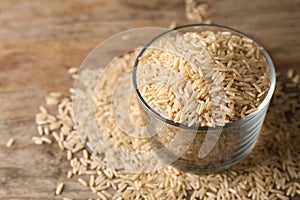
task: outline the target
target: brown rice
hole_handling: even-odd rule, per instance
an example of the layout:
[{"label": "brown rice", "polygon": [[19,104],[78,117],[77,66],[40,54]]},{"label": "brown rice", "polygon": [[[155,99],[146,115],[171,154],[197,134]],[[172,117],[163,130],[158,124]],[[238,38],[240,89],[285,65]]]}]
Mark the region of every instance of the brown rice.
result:
[{"label": "brown rice", "polygon": [[[157,82],[151,82],[139,88],[144,99],[153,109],[163,116],[177,123],[184,123],[190,126],[196,125],[201,126],[213,126],[217,125],[221,126],[227,123],[236,121],[255,111],[263,100],[270,86],[269,69],[268,65],[258,46],[254,45],[251,39],[235,35],[229,32],[217,32],[205,31],[200,33],[192,32],[187,32],[184,36],[188,37],[198,44],[202,45],[214,62],[215,66],[210,69],[206,69],[206,75],[202,72],[205,65],[198,65],[198,69],[189,62],[183,58],[171,52],[178,52],[176,43],[180,43],[184,39],[176,36],[175,40],[162,38],[159,43],[171,48],[165,51],[155,49],[146,51],[140,59],[140,65],[147,65],[152,64],[159,65],[156,70],[164,71],[164,68],[170,68],[186,78],[184,84],[178,83],[182,81],[175,82],[169,87],[158,87]],[[188,83],[192,86],[191,90],[196,94],[195,105],[198,112],[193,112],[194,108],[190,90],[186,92]],[[189,109],[182,111],[187,105],[178,102],[178,98],[183,95],[185,99],[190,99],[189,104]],[[142,79],[151,73],[152,68],[148,65],[148,71],[144,71],[137,75],[137,79]],[[212,87],[208,85],[208,81],[218,79],[217,85]],[[163,73],[159,73],[161,79],[170,78],[170,76]],[[295,76],[292,81],[297,82],[297,76]],[[200,55],[201,49],[195,49]],[[218,105],[222,104],[221,111]],[[212,115],[217,113],[220,117]],[[179,90],[178,94],[173,92]],[[192,51],[189,47],[187,51]],[[211,79],[207,80],[210,75]],[[189,57],[188,52],[186,57]]]},{"label": "brown rice", "polygon": [[[297,84],[287,90],[284,83],[280,80],[277,83],[276,91],[259,138],[255,147],[248,157],[235,167],[223,172],[207,175],[197,175],[183,172],[171,166],[166,166],[162,169],[146,174],[134,174],[120,173],[108,168],[94,157],[89,155],[87,159],[83,152],[84,148],[76,132],[76,127],[74,126],[72,114],[73,111],[70,97],[64,97],[60,99],[57,107],[58,113],[55,119],[61,122],[61,126],[56,130],[50,130],[50,137],[54,137],[62,150],[66,149],[71,152],[76,152],[70,161],[71,167],[67,177],[72,178],[72,174],[87,180],[87,177],[94,176],[95,180],[90,190],[96,193],[99,192],[107,198],[116,199],[138,198],[153,199],[175,199],[179,198],[202,199],[266,199],[289,198],[300,195],[300,186],[299,182],[300,174],[300,152],[299,145],[300,141],[298,135],[300,127],[299,121],[300,115],[299,109],[300,105],[299,98],[291,94],[297,91]],[[146,148],[147,141],[144,145],[138,145],[140,141],[131,139],[128,135],[119,130],[110,129],[113,131],[107,132],[111,140],[130,151],[140,152],[143,150],[138,150],[132,147]],[[107,123],[107,126],[114,126],[109,114],[103,115],[112,111],[106,105],[110,105],[109,94],[109,88],[106,93],[99,94],[98,99],[102,106],[98,107],[98,116],[100,121]],[[116,62],[112,63],[116,74],[122,75],[125,69],[130,69],[137,55],[131,54],[120,58]],[[37,116],[37,125],[44,127],[49,126],[49,123],[54,123],[48,121],[50,114],[40,113]],[[130,111],[133,118],[138,121],[139,116],[137,104],[132,103]],[[58,188],[56,194],[60,194],[64,185],[61,183]],[[296,104],[295,111],[291,113],[293,104]],[[83,169],[81,175],[78,175],[80,168]],[[110,171],[114,174],[112,177]],[[84,181],[85,185],[89,185]],[[85,165],[84,162],[89,164]],[[108,195],[111,194],[112,198]]]}]

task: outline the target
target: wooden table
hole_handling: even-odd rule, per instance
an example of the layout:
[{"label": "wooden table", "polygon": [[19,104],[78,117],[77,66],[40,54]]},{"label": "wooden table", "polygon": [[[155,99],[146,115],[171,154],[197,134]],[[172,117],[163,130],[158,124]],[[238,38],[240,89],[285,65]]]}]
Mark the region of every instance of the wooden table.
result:
[{"label": "wooden table", "polygon": [[[183,0],[158,0],[146,1],[126,0],[102,1],[90,0],[85,1],[73,0],[62,1],[58,0],[36,0],[24,1],[12,0],[6,1],[2,0],[0,4],[0,200],[13,199],[62,199],[54,196],[55,187],[58,181],[65,181],[69,183],[64,191],[64,195],[78,199],[86,199],[90,197],[95,197],[87,188],[83,188],[74,180],[66,180],[66,171],[69,164],[66,160],[66,155],[57,148],[56,144],[52,146],[48,145],[39,146],[32,144],[31,137],[37,134],[36,126],[34,121],[39,105],[45,103],[43,97],[51,91],[58,91],[67,92],[74,82],[67,74],[67,68],[79,66],[90,50],[103,40],[114,34],[131,28],[151,26],[166,27],[173,21],[183,24],[189,23],[185,17]],[[300,74],[300,0],[272,0],[267,1],[255,0],[241,0],[237,1],[231,0],[214,1],[209,0],[212,22],[233,27],[247,33],[264,45],[271,55],[278,71],[285,73],[288,68],[293,68]],[[7,140],[12,137],[16,138],[16,143],[10,149],[5,146]]]}]

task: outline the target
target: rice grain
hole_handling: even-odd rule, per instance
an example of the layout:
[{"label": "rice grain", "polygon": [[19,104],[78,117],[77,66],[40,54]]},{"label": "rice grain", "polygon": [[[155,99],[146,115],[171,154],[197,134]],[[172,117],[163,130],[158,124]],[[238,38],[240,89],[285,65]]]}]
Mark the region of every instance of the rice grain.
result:
[{"label": "rice grain", "polygon": [[78,182],[85,186],[88,186],[88,183],[84,180],[82,178],[78,178]]},{"label": "rice grain", "polygon": [[64,187],[64,183],[60,182],[62,183],[58,184],[58,186],[57,186],[55,194],[58,195],[60,195],[62,192]]},{"label": "rice grain", "polygon": [[7,146],[8,148],[12,146],[14,144],[15,140],[14,138],[10,138],[7,142],[6,144],[6,148]]}]

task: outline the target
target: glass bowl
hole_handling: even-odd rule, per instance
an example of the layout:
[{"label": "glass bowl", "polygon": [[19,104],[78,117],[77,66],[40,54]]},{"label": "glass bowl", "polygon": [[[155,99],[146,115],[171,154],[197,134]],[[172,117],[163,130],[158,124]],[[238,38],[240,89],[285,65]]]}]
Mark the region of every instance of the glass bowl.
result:
[{"label": "glass bowl", "polygon": [[[211,173],[227,169],[239,162],[251,152],[255,144],[264,120],[269,104],[275,88],[276,80],[276,76],[273,63],[269,55],[261,45],[253,41],[254,45],[260,48],[262,54],[265,58],[269,68],[270,77],[270,87],[264,99],[258,107],[256,111],[246,115],[245,119],[240,119],[234,122],[230,122],[224,126],[209,127],[197,126],[188,126],[184,124],[177,123],[164,117],[159,114],[146,103],[139,90],[137,79],[137,71],[139,64],[139,59],[154,42],[167,35],[172,33],[172,29],[159,35],[146,45],[139,55],[135,63],[133,74],[133,82],[137,98],[138,98],[143,119],[146,124],[152,124],[147,128],[150,135],[149,140],[154,149],[159,149],[164,148],[168,151],[156,151],[164,153],[158,153],[158,157],[165,161],[167,165],[168,163],[184,171],[195,173]],[[175,28],[174,30],[181,33],[191,32],[214,31],[212,32],[226,31],[236,35],[251,39],[250,37],[243,33],[228,27],[212,24],[192,24]],[[172,147],[169,144],[173,142]],[[176,141],[174,144],[174,138]]]}]

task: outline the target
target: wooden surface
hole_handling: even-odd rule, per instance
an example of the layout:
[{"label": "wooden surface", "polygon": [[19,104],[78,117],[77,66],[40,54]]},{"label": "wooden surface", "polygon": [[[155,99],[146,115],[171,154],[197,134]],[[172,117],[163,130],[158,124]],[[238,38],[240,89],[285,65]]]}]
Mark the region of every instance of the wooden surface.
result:
[{"label": "wooden surface", "polygon": [[[68,164],[65,154],[59,151],[56,145],[52,146],[48,145],[39,146],[32,144],[31,137],[37,134],[34,119],[40,105],[45,103],[43,97],[51,91],[61,91],[66,93],[73,83],[71,78],[67,74],[67,68],[74,66],[79,66],[89,51],[100,42],[111,35],[131,28],[151,26],[166,27],[174,20],[182,24],[190,23],[185,18],[183,0],[154,0],[148,1],[126,0],[101,1],[89,0],[85,1],[73,0],[32,0],[28,1],[10,0],[1,0],[0,5],[0,200],[13,199],[62,199],[54,196],[55,185],[60,181],[66,181],[67,185],[63,196],[73,197],[77,199],[86,199],[94,196],[88,189],[84,188],[74,180],[66,180],[66,172]],[[209,0],[211,19],[215,23],[226,25],[240,30],[250,35],[256,40],[263,44],[271,55],[275,64],[277,71],[286,72],[287,68],[293,68],[300,73],[300,0],[270,0],[266,1],[256,0],[231,0],[213,1]],[[12,137],[16,138],[16,143],[10,149],[5,146],[7,140]]]}]

